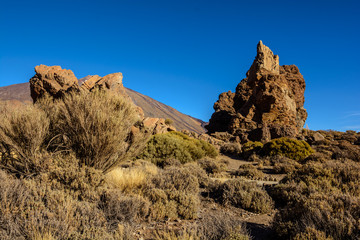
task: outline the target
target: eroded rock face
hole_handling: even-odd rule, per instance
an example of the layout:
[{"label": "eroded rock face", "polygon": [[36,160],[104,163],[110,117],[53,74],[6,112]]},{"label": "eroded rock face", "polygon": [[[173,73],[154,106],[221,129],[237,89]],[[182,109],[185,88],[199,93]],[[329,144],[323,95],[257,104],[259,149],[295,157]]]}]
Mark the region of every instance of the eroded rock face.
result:
[{"label": "eroded rock face", "polygon": [[62,97],[66,93],[72,91],[79,91],[78,81],[73,72],[70,70],[63,69],[59,66],[52,66],[40,65],[35,67],[36,74],[30,79],[30,84],[31,96],[34,102],[36,102],[40,98],[47,94],[54,97],[54,98],[58,98]]},{"label": "eroded rock face", "polygon": [[303,108],[304,102],[305,81],[298,68],[294,65],[286,66],[279,66],[279,57],[273,54],[271,50],[260,41],[257,47],[257,55],[252,65],[247,73],[247,77],[240,82],[236,88],[235,94],[230,91],[220,94],[219,99],[214,105],[215,112],[212,116],[207,127],[209,133],[220,132],[228,132],[233,135],[239,136],[242,142],[250,140],[255,141],[267,141],[273,138],[284,137],[294,137],[298,135],[304,124],[307,117],[307,111]]}]

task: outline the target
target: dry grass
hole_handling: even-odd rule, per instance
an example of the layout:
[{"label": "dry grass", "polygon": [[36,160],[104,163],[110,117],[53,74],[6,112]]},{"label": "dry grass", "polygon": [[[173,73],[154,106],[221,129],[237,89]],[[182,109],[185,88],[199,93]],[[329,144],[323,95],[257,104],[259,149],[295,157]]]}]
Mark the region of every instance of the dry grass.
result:
[{"label": "dry grass", "polygon": [[106,182],[114,187],[119,189],[125,192],[133,192],[140,188],[151,178],[158,173],[158,169],[155,165],[147,164],[147,165],[125,168],[118,168],[114,169],[108,173],[107,173],[105,178]]}]

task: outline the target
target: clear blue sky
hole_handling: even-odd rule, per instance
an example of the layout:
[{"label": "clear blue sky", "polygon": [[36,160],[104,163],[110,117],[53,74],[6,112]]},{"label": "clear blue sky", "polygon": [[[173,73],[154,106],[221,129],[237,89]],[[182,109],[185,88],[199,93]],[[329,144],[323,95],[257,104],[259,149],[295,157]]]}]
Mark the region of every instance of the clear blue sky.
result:
[{"label": "clear blue sky", "polygon": [[280,57],[280,65],[297,64],[306,81],[305,105],[309,115],[307,122],[310,129],[334,129],[343,131],[349,129],[360,131],[360,83],[359,74],[360,1],[339,0],[287,1],[251,1],[229,0],[179,1],[171,0],[85,1],[71,0],[21,1],[0,1],[0,86],[24,82],[34,75],[34,67],[39,64],[60,65],[64,68],[73,70],[78,78],[95,74],[102,76],[114,72],[122,72],[124,76],[124,86],[128,87],[169,105],[186,114],[208,121],[213,111],[212,107],[221,92],[230,90],[234,91],[236,86],[245,75],[256,54],[256,45],[260,39]]}]

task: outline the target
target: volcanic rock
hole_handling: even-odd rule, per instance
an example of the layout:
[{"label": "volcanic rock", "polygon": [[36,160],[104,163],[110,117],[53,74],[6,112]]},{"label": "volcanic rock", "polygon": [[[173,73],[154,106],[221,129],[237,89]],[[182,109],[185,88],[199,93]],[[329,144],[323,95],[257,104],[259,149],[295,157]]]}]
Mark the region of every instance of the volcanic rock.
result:
[{"label": "volcanic rock", "polygon": [[40,65],[35,67],[36,74],[30,79],[30,86],[31,96],[34,102],[35,102],[41,97],[47,94],[55,98],[61,98],[65,93],[73,91],[79,91],[78,81],[73,72],[70,70],[63,69],[59,66],[52,66]]},{"label": "volcanic rock", "polygon": [[283,137],[296,137],[301,131],[307,117],[307,111],[303,108],[304,102],[305,81],[298,68],[294,65],[286,66],[279,66],[279,57],[260,41],[257,46],[257,55],[252,65],[247,73],[247,77],[240,82],[236,88],[235,94],[230,91],[220,94],[219,99],[214,105],[214,112],[207,127],[209,133],[222,132],[227,132],[235,136],[239,136],[242,142],[250,141],[267,141],[274,138]]},{"label": "volcanic rock", "polygon": [[113,91],[122,95],[126,97],[128,97],[122,82],[123,76],[121,72],[117,73],[109,74],[103,77],[101,77],[97,75],[91,76],[89,79],[82,83],[81,87],[90,91],[94,90],[95,89],[104,89]]}]

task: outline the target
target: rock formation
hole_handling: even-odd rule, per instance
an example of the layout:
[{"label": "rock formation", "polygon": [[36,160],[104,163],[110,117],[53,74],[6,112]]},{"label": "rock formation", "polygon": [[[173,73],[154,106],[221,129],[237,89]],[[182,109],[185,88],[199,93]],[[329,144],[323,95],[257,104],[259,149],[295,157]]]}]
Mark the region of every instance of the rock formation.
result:
[{"label": "rock formation", "polygon": [[286,66],[279,66],[279,57],[260,41],[257,46],[257,55],[252,65],[247,73],[247,77],[240,82],[236,88],[235,94],[230,91],[220,94],[219,99],[214,105],[214,112],[207,127],[209,133],[222,132],[226,132],[239,137],[242,142],[250,140],[255,141],[267,141],[273,138],[284,137],[294,137],[299,134],[304,124],[307,117],[307,111],[303,108],[304,102],[305,81],[298,68],[294,65]]},{"label": "rock formation", "polygon": [[29,80],[30,84],[31,96],[34,102],[36,102],[40,98],[47,94],[55,98],[61,98],[66,93],[72,91],[79,91],[78,81],[73,72],[70,70],[63,69],[59,66],[52,66],[40,65],[35,67],[36,74]]},{"label": "rock formation", "polygon": [[[96,89],[111,91],[115,93],[123,96],[129,101],[133,102],[129,95],[127,94],[122,82],[123,77],[121,73],[114,73],[101,77],[97,75],[85,77],[84,81],[79,81],[71,70],[62,69],[60,66],[49,66],[41,65],[35,67],[36,75],[29,80],[30,84],[31,96],[34,102],[43,97],[47,94],[54,98],[60,98],[72,91],[92,91]],[[167,125],[164,118],[144,118],[144,112],[142,108],[134,104],[142,122],[137,129],[134,125],[133,132],[139,131],[142,129],[153,134],[163,133],[170,131],[176,131],[175,127]]]}]

